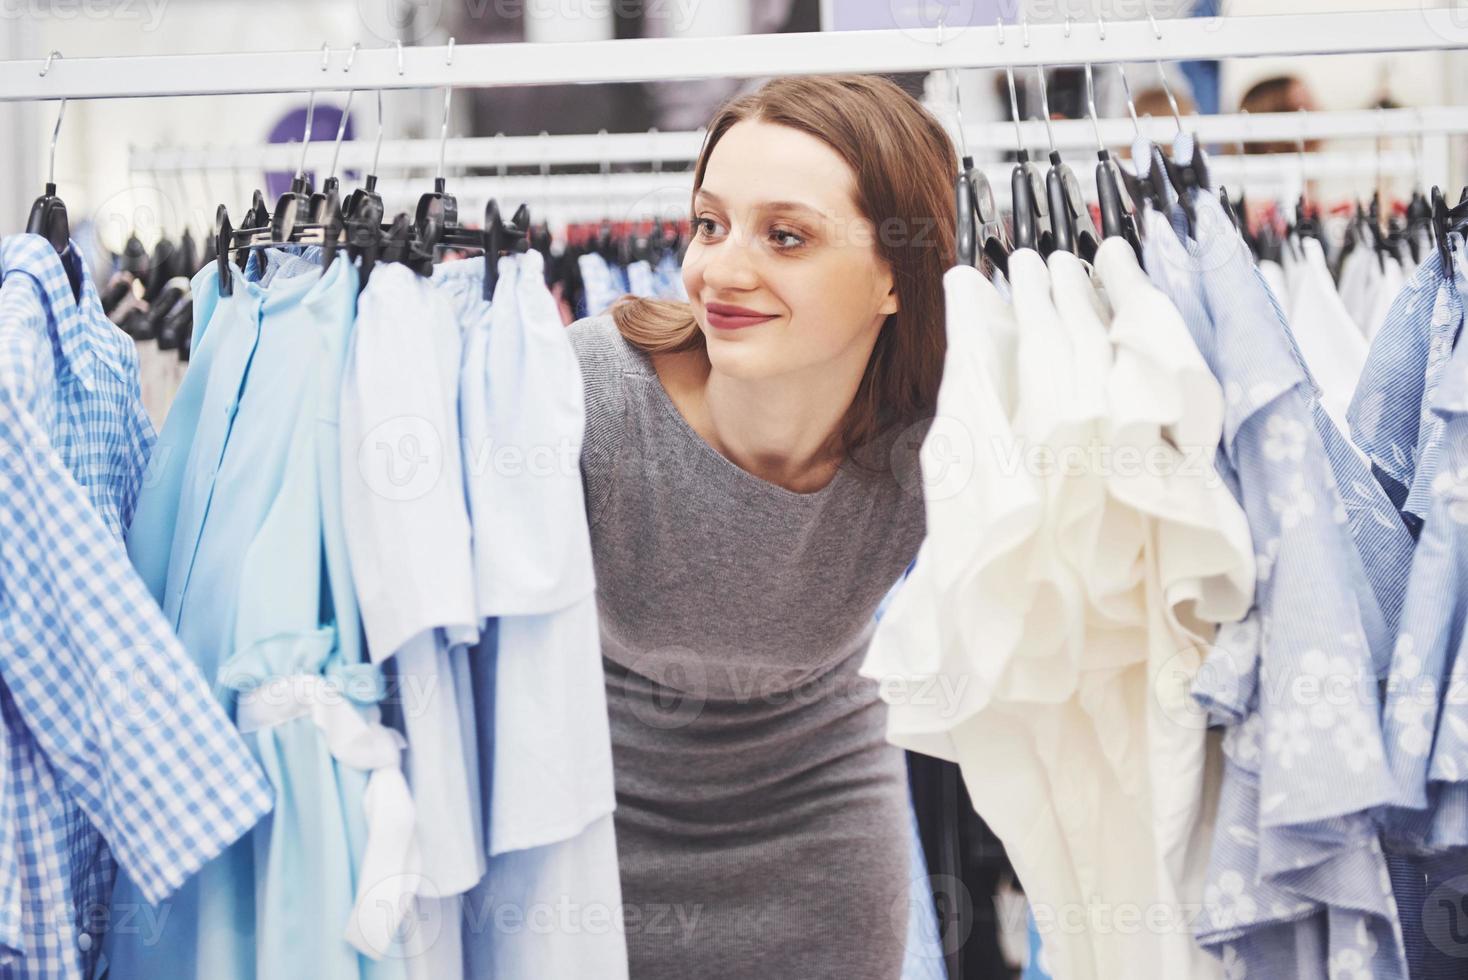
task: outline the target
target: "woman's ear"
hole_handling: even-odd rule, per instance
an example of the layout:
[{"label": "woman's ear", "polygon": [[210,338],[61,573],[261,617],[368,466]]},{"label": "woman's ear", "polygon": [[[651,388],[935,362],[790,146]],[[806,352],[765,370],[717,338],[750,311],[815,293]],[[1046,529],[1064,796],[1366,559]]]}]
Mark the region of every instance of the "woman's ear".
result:
[{"label": "woman's ear", "polygon": [[893,285],[888,291],[881,304],[879,311],[883,316],[895,314],[900,310],[900,303],[895,285]]}]

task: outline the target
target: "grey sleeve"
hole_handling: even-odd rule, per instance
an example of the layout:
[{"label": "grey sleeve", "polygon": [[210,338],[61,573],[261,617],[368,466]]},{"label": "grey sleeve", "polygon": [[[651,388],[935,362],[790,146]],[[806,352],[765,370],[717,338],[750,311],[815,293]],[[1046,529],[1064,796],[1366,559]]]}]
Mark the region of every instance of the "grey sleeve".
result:
[{"label": "grey sleeve", "polygon": [[568,328],[570,339],[578,358],[582,380],[586,418],[586,427],[580,461],[590,525],[596,527],[611,495],[615,463],[625,427],[626,407],[623,342],[612,319],[608,314],[580,319]]}]

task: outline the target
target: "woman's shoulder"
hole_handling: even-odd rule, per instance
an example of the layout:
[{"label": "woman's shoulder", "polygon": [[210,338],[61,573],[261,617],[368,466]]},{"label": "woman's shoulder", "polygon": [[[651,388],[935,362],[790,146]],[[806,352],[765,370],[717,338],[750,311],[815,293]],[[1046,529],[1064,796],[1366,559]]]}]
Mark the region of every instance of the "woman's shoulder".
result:
[{"label": "woman's shoulder", "polygon": [[588,384],[594,381],[604,384],[611,382],[626,374],[645,375],[651,368],[649,356],[631,344],[622,334],[610,312],[583,318],[573,323],[567,328],[569,338]]}]

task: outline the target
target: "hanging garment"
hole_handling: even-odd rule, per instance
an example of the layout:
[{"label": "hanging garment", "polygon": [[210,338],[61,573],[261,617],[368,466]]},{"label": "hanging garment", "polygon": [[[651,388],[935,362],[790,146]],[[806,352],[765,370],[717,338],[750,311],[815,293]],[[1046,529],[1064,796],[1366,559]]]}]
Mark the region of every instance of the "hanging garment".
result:
[{"label": "hanging garment", "polygon": [[[924,473],[928,528],[914,567],[890,601],[883,628],[877,631],[862,668],[863,676],[916,689],[954,676],[970,680],[953,691],[954,699],[941,714],[929,698],[888,699],[888,737],[914,751],[949,760],[957,758],[949,729],[988,703],[1025,634],[1026,616],[1041,586],[1029,580],[1029,555],[1043,509],[1041,490],[1027,465],[1004,465],[1020,448],[1009,422],[1014,409],[1012,379],[1017,335],[1012,309],[977,269],[959,266],[945,273],[948,341],[932,436],[936,459],[949,467]],[[949,643],[937,633],[939,603],[955,601],[962,588],[973,596],[973,615],[954,624],[958,642]],[[975,665],[966,641],[977,641],[983,635],[990,655]]]},{"label": "hanging garment", "polygon": [[588,252],[577,258],[584,286],[585,302],[585,315],[592,316],[601,314],[622,296],[625,291],[617,282],[611,265],[597,252]]},{"label": "hanging garment", "polygon": [[[1202,899],[1220,775],[1216,741],[1205,733],[1205,720],[1190,700],[1190,686],[1201,668],[1217,623],[1232,624],[1245,618],[1255,591],[1255,563],[1247,518],[1214,466],[1225,417],[1223,394],[1176,309],[1150,282],[1126,242],[1115,239],[1102,243],[1095,262],[1115,311],[1109,335],[1116,351],[1109,377],[1109,443],[1114,455],[1107,486],[1111,495],[1132,507],[1148,523],[1142,567],[1157,569],[1147,579],[1149,697],[1142,730],[1147,743],[1158,897],[1172,909],[1185,909]],[[1159,943],[1159,976],[1216,976],[1217,968],[1182,929]]]},{"label": "hanging garment", "polygon": [[1280,263],[1273,260],[1265,259],[1258,262],[1258,268],[1277,304],[1282,309],[1287,308],[1290,301],[1290,295],[1284,270]]},{"label": "hanging garment", "polygon": [[[465,902],[479,927],[466,931],[463,963],[468,976],[627,977],[626,941],[619,927],[594,928],[583,916],[614,914],[622,906],[613,818],[615,795],[590,543],[579,464],[586,421],[580,371],[553,297],[545,286],[543,256],[534,250],[498,261],[493,305],[483,302],[484,259],[467,260],[437,267],[432,281],[465,329],[459,393],[464,480],[472,526],[476,616],[489,624],[472,661],[475,719],[482,770],[483,844],[489,855],[487,872]],[[496,917],[507,906],[528,919],[574,915],[554,928],[505,928]]]},{"label": "hanging garment", "polygon": [[655,294],[658,298],[686,302],[688,298],[683,281],[681,267],[678,257],[672,253],[666,253],[658,262],[654,271],[656,288]]},{"label": "hanging garment", "polygon": [[[90,974],[99,949],[97,910],[106,906],[118,863],[135,881],[149,903],[163,902],[199,869],[253,826],[271,808],[270,788],[127,561],[120,540],[133,515],[155,438],[140,403],[138,371],[130,340],[104,318],[95,289],[74,247],[63,256],[39,236],[17,235],[0,242],[0,437],[7,443],[0,466],[0,650],[4,651],[0,714],[0,971],[11,977],[81,978]],[[80,299],[73,295],[66,264],[82,284]]]},{"label": "hanging garment", "polygon": [[1341,264],[1339,275],[1335,281],[1337,293],[1343,306],[1364,337],[1369,338],[1372,332],[1371,318],[1378,292],[1382,286],[1384,277],[1383,263],[1370,241],[1366,240],[1357,243],[1347,255]]},{"label": "hanging garment", "polygon": [[477,748],[472,733],[472,700],[469,649],[480,637],[474,606],[474,570],[459,445],[459,375],[461,332],[452,305],[427,280],[400,263],[378,266],[361,296],[341,396],[342,435],[340,445],[346,537],[372,661],[384,664],[398,696],[392,718],[406,734],[405,768],[416,814],[418,914],[439,924],[433,944],[407,950],[410,975],[434,976],[459,967],[456,925],[461,921],[458,898],[479,883],[486,867],[480,827]]},{"label": "hanging garment", "polygon": [[1431,409],[1441,375],[1450,358],[1463,321],[1461,238],[1455,238],[1453,274],[1447,275],[1435,254],[1420,264],[1403,291],[1397,296],[1375,340],[1348,412],[1353,438],[1370,460],[1374,470],[1412,528],[1419,529],[1431,506],[1431,485],[1437,474],[1444,418]]},{"label": "hanging garment", "polygon": [[1428,410],[1436,417],[1437,472],[1429,484],[1428,508],[1407,591],[1406,607],[1393,659],[1386,713],[1387,753],[1398,781],[1407,794],[1404,805],[1387,815],[1384,825],[1390,840],[1427,856],[1468,847],[1468,697],[1468,628],[1464,607],[1468,597],[1462,587],[1468,544],[1468,345],[1458,344],[1438,373]]},{"label": "hanging garment", "polygon": [[[1109,439],[1113,434],[1156,457],[1165,437],[1175,441],[1214,420],[1212,442],[1202,433],[1208,461],[1221,419],[1216,382],[1211,413],[1189,376],[1207,376],[1195,351],[1191,360],[1120,347],[1122,377],[1114,383],[1108,310],[1076,257],[1056,252],[1046,265],[1029,249],[1010,256],[1014,312],[990,313],[999,294],[971,268],[947,273],[949,337],[939,415],[954,413],[975,435],[978,465],[966,483],[1018,499],[1017,488],[1030,488],[1030,521],[999,514],[993,529],[975,518],[1006,510],[991,505],[964,515],[925,479],[932,534],[877,633],[864,671],[890,684],[923,680],[939,654],[951,658],[950,679],[976,680],[961,700],[924,713],[891,697],[889,738],[960,761],[975,808],[998,833],[1044,926],[1047,959],[1059,977],[1109,977],[1154,962],[1160,976],[1211,976],[1218,970],[1181,929],[1168,936],[1119,931],[1086,916],[1167,904],[1176,923],[1201,894],[1204,733],[1136,707],[1183,702],[1200,641],[1183,626],[1197,614],[1242,616],[1252,592],[1251,553],[1242,515],[1225,490],[1178,465],[1126,466]],[[981,340],[1007,319],[1018,321],[1017,394],[1014,432],[1053,453],[1005,468],[985,464],[990,445],[1005,459],[999,391],[985,376],[1002,347]],[[1132,344],[1157,330],[1157,297],[1132,259],[1131,276],[1113,272],[1127,311],[1112,341]],[[948,513],[969,553],[961,590],[941,594],[934,586],[949,535],[940,532]],[[975,625],[963,644],[944,634],[942,609],[976,609],[953,624],[957,635],[970,618]],[[1007,662],[1011,637],[1024,667],[1045,662],[1046,671],[1015,670]],[[1172,691],[1152,689],[1168,670],[1185,674]],[[980,574],[976,555],[1010,561]],[[1024,616],[1076,624],[1058,629]],[[1219,524],[1233,529],[1231,543],[1217,534]],[[1013,630],[991,608],[1018,619]],[[1170,333],[1188,344],[1180,323]],[[987,596],[974,585],[1003,590]]]},{"label": "hanging garment", "polygon": [[1367,343],[1344,306],[1329,273],[1321,243],[1308,236],[1294,240],[1301,253],[1297,256],[1287,247],[1285,269],[1291,295],[1287,310],[1289,327],[1315,381],[1321,390],[1320,401],[1341,432],[1347,430],[1347,409],[1360,377],[1366,359]]},{"label": "hanging garment", "polygon": [[635,296],[652,298],[656,295],[656,287],[652,265],[647,260],[639,260],[631,263],[626,267],[626,275],[628,283],[628,292]]},{"label": "hanging garment", "polygon": [[[398,978],[402,961],[388,958],[403,908],[395,889],[412,871],[411,799],[399,768],[401,738],[378,723],[376,705],[384,693],[380,673],[363,657],[338,498],[338,396],[355,309],[357,275],[348,261],[337,261],[323,272],[286,279],[265,290],[230,266],[234,295],[220,298],[217,272],[211,267],[194,277],[200,340],[194,361],[201,382],[182,391],[160,441],[175,451],[186,472],[145,487],[129,548],[146,577],[162,578],[163,609],[222,700],[236,703],[236,720],[271,777],[277,804],[270,820],[187,883],[155,936],[114,930],[108,934],[109,976],[118,978],[290,976]],[[128,910],[139,898],[125,878],[113,895],[113,910]]]},{"label": "hanging garment", "polygon": [[[1241,653],[1220,644],[1205,664],[1197,694],[1228,728],[1224,742],[1226,765],[1198,940],[1219,956],[1226,969],[1268,976],[1325,977],[1354,961],[1384,977],[1405,977],[1400,928],[1384,858],[1368,813],[1394,792],[1382,761],[1373,652],[1380,649],[1386,631],[1369,593],[1348,576],[1322,575],[1322,569],[1348,569],[1361,563],[1327,455],[1311,417],[1311,387],[1282,330],[1271,329],[1265,316],[1218,317],[1250,296],[1268,304],[1268,290],[1249,265],[1245,247],[1211,195],[1198,194],[1194,202],[1200,239],[1184,248],[1160,214],[1147,212],[1147,269],[1165,291],[1181,277],[1197,282],[1181,303],[1194,312],[1188,328],[1213,335],[1200,345],[1225,391],[1224,449],[1236,476],[1258,560],[1252,645]],[[1245,700],[1227,689],[1233,684],[1254,694]],[[1225,697],[1209,697],[1210,688],[1224,688]]]},{"label": "hanging garment", "polygon": [[1387,256],[1383,260],[1383,274],[1372,300],[1372,304],[1366,325],[1366,334],[1369,342],[1374,339],[1389,315],[1391,306],[1404,287],[1407,280],[1400,262],[1394,257]]}]

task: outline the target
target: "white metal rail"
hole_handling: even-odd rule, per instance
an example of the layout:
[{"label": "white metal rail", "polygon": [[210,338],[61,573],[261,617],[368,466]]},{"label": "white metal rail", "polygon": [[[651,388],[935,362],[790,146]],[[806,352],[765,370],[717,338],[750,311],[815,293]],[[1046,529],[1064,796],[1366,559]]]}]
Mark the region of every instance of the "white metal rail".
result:
[{"label": "white metal rail", "polygon": [[350,59],[346,46],[329,53],[324,66],[320,50],[129,57],[41,59],[0,63],[0,100],[74,99],[440,87],[484,87],[852,72],[881,73],[938,69],[1337,54],[1445,49],[1468,46],[1468,18],[1451,8],[1112,22],[738,36],[722,38],[673,38],[553,43],[465,44],[460,46],[361,49]]},{"label": "white metal rail", "polygon": [[[1183,126],[1202,140],[1231,152],[1239,142],[1286,142],[1339,139],[1405,138],[1425,134],[1468,135],[1468,105],[1404,109],[1300,113],[1204,115],[1184,117]],[[550,136],[452,138],[447,141],[444,160],[449,167],[527,167],[581,164],[688,164],[695,160],[703,143],[704,131]],[[180,173],[236,169],[293,170],[301,160],[298,144],[132,148],[129,159],[133,171],[154,173]],[[437,167],[440,140],[424,138],[383,142],[378,166],[381,172]],[[969,123],[964,124],[970,147],[1003,150],[1014,146],[1015,134],[1013,123]],[[1095,148],[1095,131],[1088,120],[1065,120],[1052,123],[1056,146],[1067,151]],[[339,168],[359,170],[369,166],[375,149],[369,138],[342,143]],[[1129,144],[1135,132],[1130,119],[1100,119],[1102,142],[1111,147]],[[1173,118],[1148,116],[1139,120],[1144,133],[1156,141],[1168,140],[1177,129]],[[1021,125],[1027,147],[1049,146],[1044,122],[1029,119]],[[331,142],[315,140],[309,149],[308,165],[318,167],[331,157]]]}]

